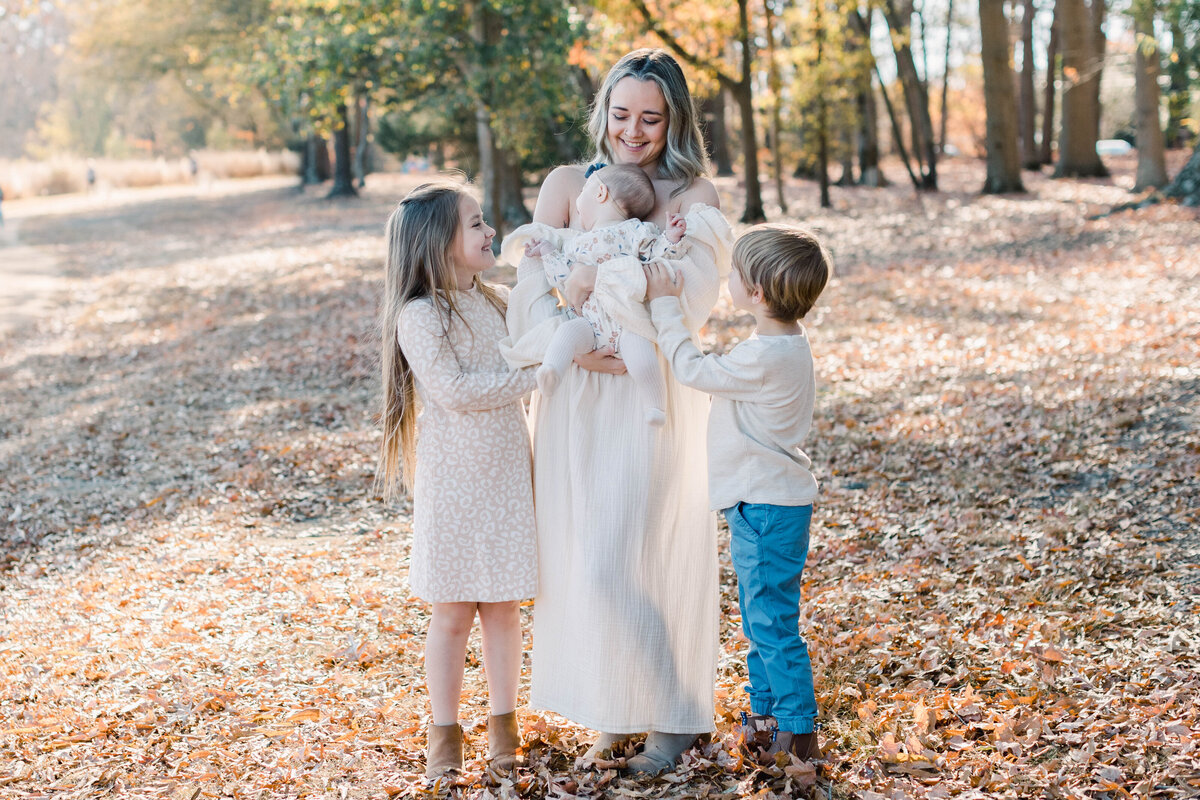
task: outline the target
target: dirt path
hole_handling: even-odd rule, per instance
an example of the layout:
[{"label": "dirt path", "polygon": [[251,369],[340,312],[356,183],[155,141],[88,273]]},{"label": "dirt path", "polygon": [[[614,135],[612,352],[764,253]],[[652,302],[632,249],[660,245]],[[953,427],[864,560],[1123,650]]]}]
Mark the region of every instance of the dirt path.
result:
[{"label": "dirt path", "polygon": [[[801,766],[754,768],[740,760],[729,732],[745,701],[735,584],[724,552],[716,741],[694,752],[682,771],[646,785],[572,767],[591,734],[547,713],[524,716],[531,765],[508,783],[488,783],[478,768],[487,711],[477,640],[472,644],[464,706],[472,765],[455,796],[790,796],[816,781],[835,797],[1188,795],[1200,782],[1200,625],[1194,588],[1200,483],[1200,270],[1197,211],[1166,206],[1089,221],[1089,216],[1123,200],[1133,164],[1119,165],[1114,181],[1051,181],[1031,175],[1028,197],[978,197],[983,175],[973,161],[944,164],[941,194],[835,188],[836,209],[822,211],[809,184],[792,184],[794,214],[829,240],[839,273],[809,321],[821,379],[811,451],[822,484],[801,616],[814,656],[827,760],[819,777]],[[19,216],[30,304],[0,345],[0,797],[365,798],[429,795],[419,773],[426,711],[420,649],[428,609],[405,590],[409,509],[372,496],[374,359],[383,219],[418,176],[374,176],[363,198],[334,204],[283,185],[244,184],[219,195],[129,196],[118,206],[46,206]],[[720,350],[748,335],[747,322],[722,301],[704,333],[705,346]],[[718,184],[733,218],[737,214],[736,181]]]}]

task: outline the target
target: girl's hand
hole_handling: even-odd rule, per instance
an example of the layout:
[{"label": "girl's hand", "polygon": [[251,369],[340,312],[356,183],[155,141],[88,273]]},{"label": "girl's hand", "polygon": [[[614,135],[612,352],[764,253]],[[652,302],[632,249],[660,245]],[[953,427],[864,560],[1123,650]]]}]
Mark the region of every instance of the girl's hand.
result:
[{"label": "girl's hand", "polygon": [[591,294],[595,285],[597,270],[596,265],[576,263],[565,282],[565,290],[567,302],[577,314],[581,313],[582,306]]},{"label": "girl's hand", "polygon": [[687,225],[685,217],[679,213],[675,213],[670,215],[667,227],[664,233],[666,238],[674,244],[678,244],[686,233]]},{"label": "girl's hand", "polygon": [[683,273],[677,273],[673,280],[671,272],[668,266],[660,262],[650,262],[643,266],[647,282],[647,300],[652,300],[659,297],[668,296],[678,297],[682,294],[683,286]]},{"label": "girl's hand", "polygon": [[616,375],[625,374],[627,369],[624,361],[614,355],[614,351],[610,348],[601,348],[575,357],[574,362],[582,368],[591,371]]}]

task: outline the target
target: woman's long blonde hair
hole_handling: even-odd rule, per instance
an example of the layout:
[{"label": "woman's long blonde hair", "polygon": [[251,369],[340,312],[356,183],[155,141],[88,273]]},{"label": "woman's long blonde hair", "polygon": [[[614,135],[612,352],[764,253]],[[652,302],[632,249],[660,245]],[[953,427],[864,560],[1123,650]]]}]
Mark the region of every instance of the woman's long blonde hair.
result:
[{"label": "woman's long blonde hair", "polygon": [[631,76],[641,81],[653,81],[661,91],[668,109],[666,143],[658,165],[659,176],[681,182],[672,192],[673,197],[688,188],[696,179],[709,173],[709,163],[698,121],[699,116],[684,75],[677,61],[666,50],[645,48],[629,52],[611,68],[596,95],[588,122],[588,129],[596,152],[594,158],[610,164],[615,162],[607,137],[609,106],[613,89],[621,79]]},{"label": "woman's long blonde hair", "polygon": [[[468,193],[463,185],[447,181],[436,181],[419,186],[402,199],[390,216],[386,228],[387,250],[384,294],[380,317],[382,381],[383,389],[380,417],[383,433],[374,486],[387,498],[393,498],[402,486],[411,491],[416,459],[416,432],[417,398],[413,372],[398,342],[398,321],[406,304],[418,298],[430,297],[440,320],[444,345],[455,317],[467,325],[455,303],[454,290],[458,288],[451,253],[460,231],[459,203]],[[501,297],[476,276],[473,283],[503,316],[504,303]]]}]

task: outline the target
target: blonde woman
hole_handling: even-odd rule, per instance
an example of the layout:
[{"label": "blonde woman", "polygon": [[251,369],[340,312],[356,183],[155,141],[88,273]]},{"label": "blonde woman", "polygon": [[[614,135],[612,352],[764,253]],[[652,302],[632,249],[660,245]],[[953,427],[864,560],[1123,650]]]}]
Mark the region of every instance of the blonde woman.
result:
[{"label": "blonde woman", "polygon": [[467,638],[478,614],[491,712],[488,724],[489,763],[500,770],[513,767],[520,742],[515,712],[522,654],[519,601],[534,595],[537,579],[529,439],[521,398],[535,388],[534,370],[509,370],[496,345],[505,334],[503,289],[483,284],[478,275],[494,264],[492,242],[495,232],[483,219],[478,202],[459,185],[446,182],[418,186],[399,205],[389,219],[382,338],[384,436],[378,475],[385,494],[393,494],[403,481],[413,498],[413,541],[410,562],[410,591],[432,604],[425,654],[426,681],[432,712],[425,772],[431,779],[463,766],[463,733],[458,721]]},{"label": "blonde woman", "polygon": [[[627,763],[634,773],[656,774],[673,767],[683,752],[713,729],[713,690],[718,649],[718,585],[715,517],[707,509],[705,451],[707,397],[676,382],[667,372],[666,425],[657,428],[643,424],[638,390],[619,360],[598,351],[578,357],[551,397],[536,401],[534,447],[536,512],[541,573],[534,615],[531,702],[601,733],[586,756],[594,758],[634,735],[648,733],[644,750]],[[640,166],[654,183],[655,205],[645,219],[665,228],[674,213],[686,217],[689,248],[669,267],[683,275],[685,318],[693,333],[703,324],[716,301],[721,276],[728,271],[730,236],[714,186],[704,176],[707,166],[694,105],[680,66],[663,50],[639,50],[626,55],[610,70],[598,94],[589,124],[598,162]],[[576,265],[567,284],[567,300],[578,310],[593,290],[621,325],[647,325],[644,279],[640,288],[605,277],[642,273],[635,256],[624,270],[614,257],[598,275],[594,266]],[[505,258],[520,265],[507,319],[513,342],[539,327],[552,330],[563,319],[540,264],[506,243]],[[583,164],[554,169],[540,189],[534,221],[556,228],[582,228],[576,202],[589,176]],[[529,364],[539,361],[538,353],[527,353]]]}]

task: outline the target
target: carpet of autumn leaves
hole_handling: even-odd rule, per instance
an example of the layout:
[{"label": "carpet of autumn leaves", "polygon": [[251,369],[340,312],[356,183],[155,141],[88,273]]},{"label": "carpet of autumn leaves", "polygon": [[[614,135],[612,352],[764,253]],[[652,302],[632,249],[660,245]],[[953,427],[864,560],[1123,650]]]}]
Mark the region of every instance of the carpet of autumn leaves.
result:
[{"label": "carpet of autumn leaves", "polygon": [[[1112,181],[1055,181],[1028,175],[1026,196],[980,197],[981,164],[948,161],[941,193],[916,196],[909,187],[834,189],[835,209],[820,211],[811,184],[791,185],[790,214],[827,238],[839,272],[809,320],[821,385],[810,451],[822,486],[801,613],[814,657],[825,759],[820,764],[749,765],[732,746],[731,726],[746,702],[736,594],[726,552],[722,554],[722,652],[717,683],[717,735],[670,775],[643,783],[574,765],[592,734],[552,715],[524,714],[529,766],[500,780],[481,771],[487,703],[474,641],[463,708],[472,760],[458,783],[429,785],[419,776],[426,719],[420,651],[428,607],[406,595],[409,507],[372,496],[375,329],[384,218],[415,177],[374,175],[363,198],[334,204],[270,180],[193,191],[7,205],[6,273],[20,256],[56,264],[58,295],[0,339],[0,797],[97,798],[674,797],[706,796],[1180,798],[1200,795],[1200,215],[1170,204],[1098,217],[1128,197],[1133,161],[1115,161]],[[727,349],[750,329],[723,299],[703,335],[708,348]],[[718,181],[732,219],[740,209],[736,182]]]}]

